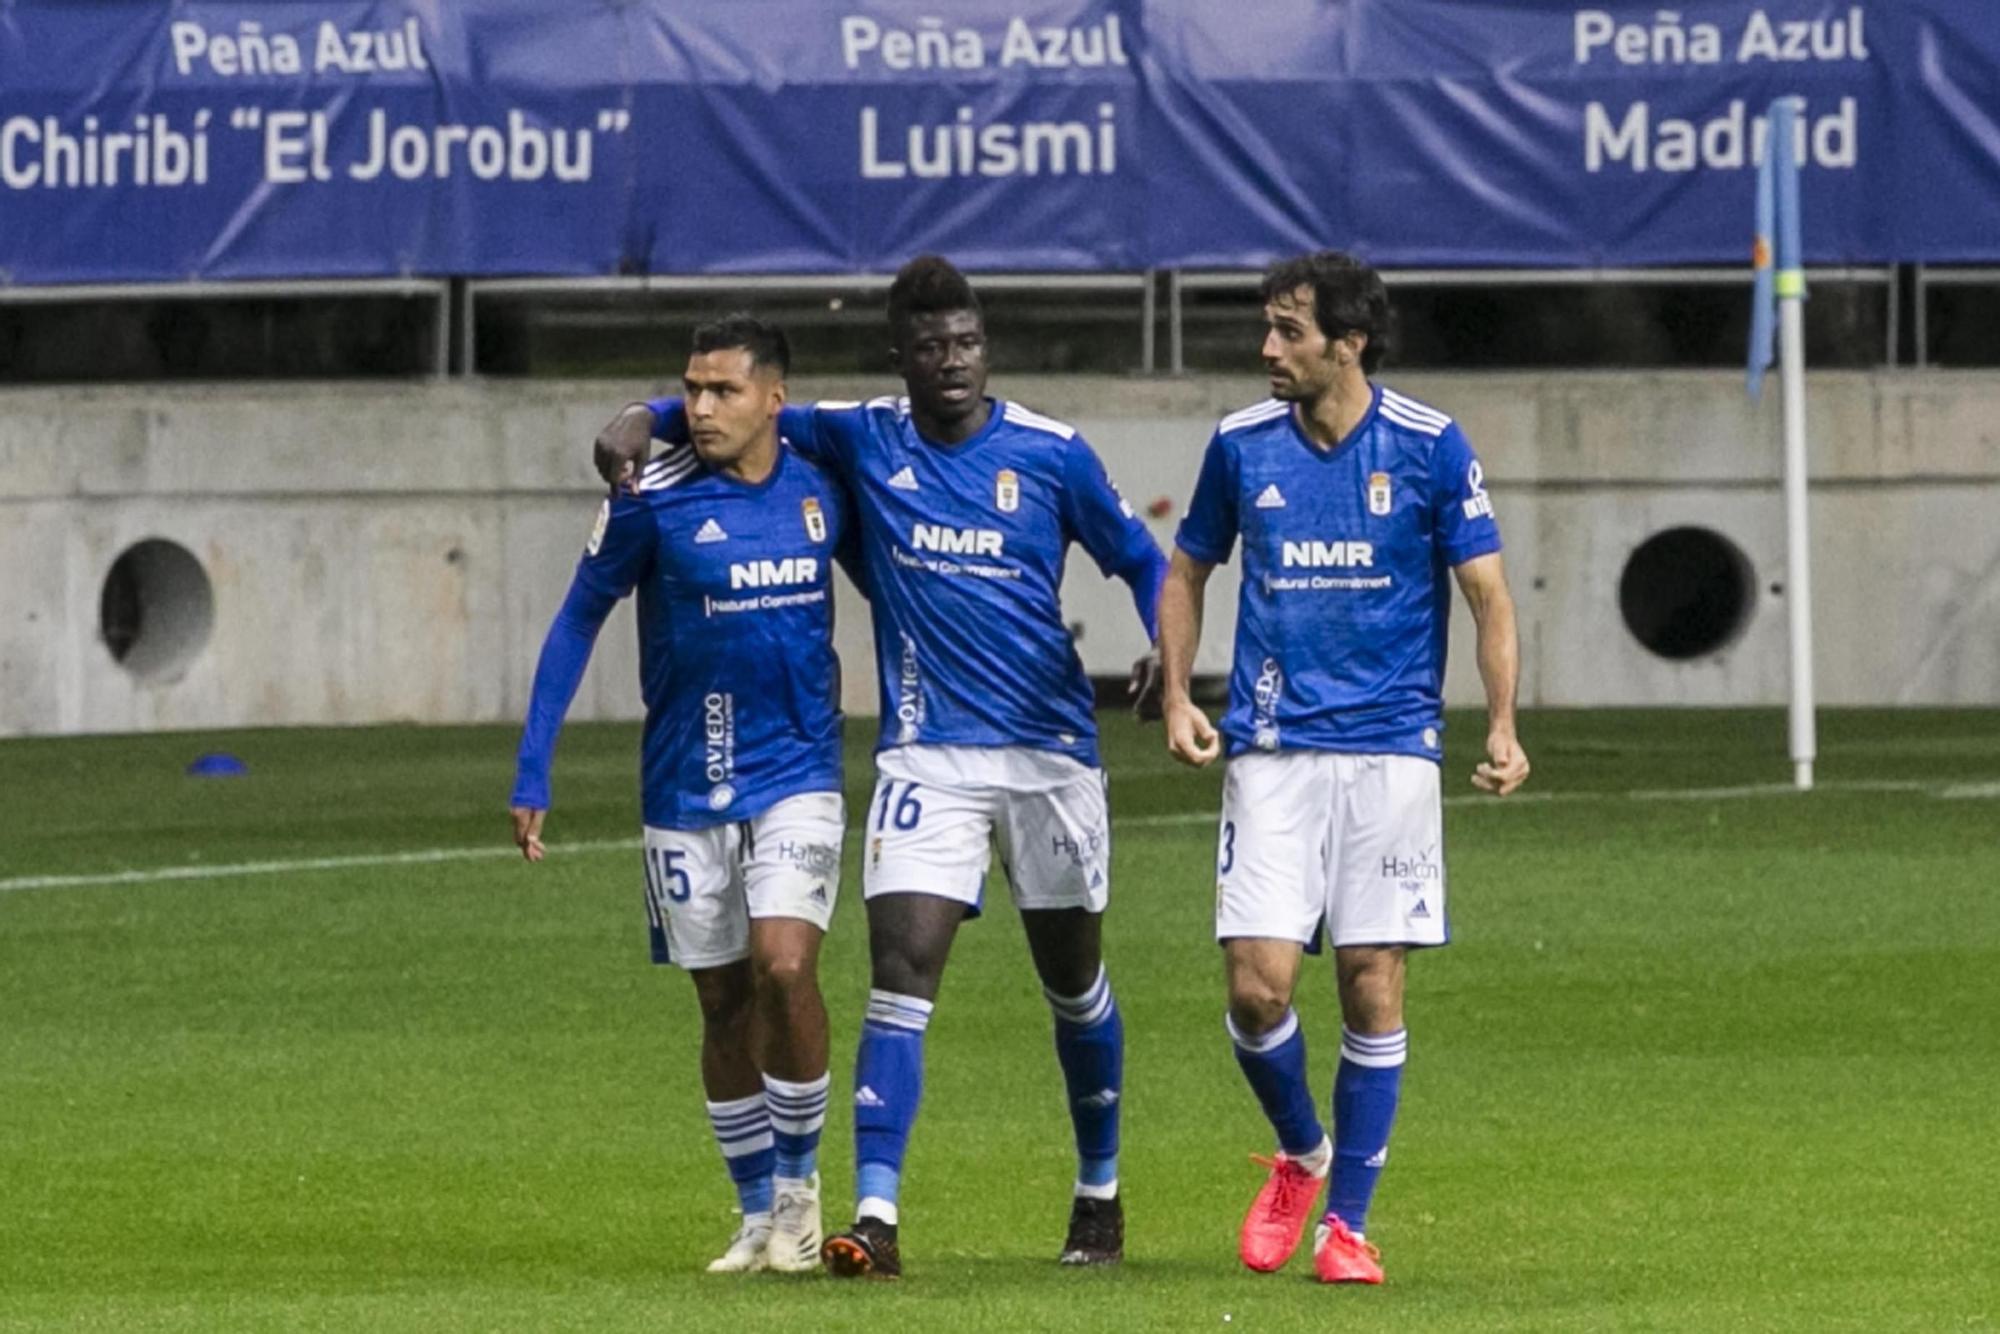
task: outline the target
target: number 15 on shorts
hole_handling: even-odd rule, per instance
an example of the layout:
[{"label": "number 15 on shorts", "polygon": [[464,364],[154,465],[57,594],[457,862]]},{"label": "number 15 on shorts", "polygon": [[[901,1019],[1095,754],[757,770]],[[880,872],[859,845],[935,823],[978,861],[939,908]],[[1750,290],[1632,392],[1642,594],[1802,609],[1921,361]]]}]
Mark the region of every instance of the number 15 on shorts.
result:
[{"label": "number 15 on shorts", "polygon": [[669,903],[686,904],[692,896],[691,880],[682,863],[688,853],[683,849],[653,847],[645,849],[644,862],[649,899],[658,914],[665,915]]}]

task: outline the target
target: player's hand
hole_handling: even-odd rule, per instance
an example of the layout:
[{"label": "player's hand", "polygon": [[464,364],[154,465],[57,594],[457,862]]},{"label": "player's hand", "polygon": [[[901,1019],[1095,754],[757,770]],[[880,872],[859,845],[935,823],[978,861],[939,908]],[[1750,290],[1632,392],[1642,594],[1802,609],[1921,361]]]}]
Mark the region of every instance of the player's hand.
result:
[{"label": "player's hand", "polygon": [[1168,751],[1175,759],[1193,767],[1205,767],[1220,755],[1220,737],[1204,712],[1187,699],[1182,698],[1165,704],[1164,713]]},{"label": "player's hand", "polygon": [[593,442],[593,463],[600,476],[611,487],[633,490],[650,446],[653,421],[651,410],[642,402],[626,406],[598,435]]},{"label": "player's hand", "polygon": [[1134,716],[1142,723],[1161,720],[1163,713],[1163,678],[1161,656],[1158,648],[1153,648],[1134,662],[1128,687],[1128,695],[1132,700]]},{"label": "player's hand", "polygon": [[1472,776],[1473,785],[1484,791],[1503,797],[1520,787],[1530,774],[1530,762],[1510,729],[1489,731],[1487,742],[1487,760],[1477,765]]},{"label": "player's hand", "polygon": [[528,862],[540,862],[545,856],[545,849],[541,836],[541,832],[546,814],[544,810],[516,806],[511,808],[515,842]]}]

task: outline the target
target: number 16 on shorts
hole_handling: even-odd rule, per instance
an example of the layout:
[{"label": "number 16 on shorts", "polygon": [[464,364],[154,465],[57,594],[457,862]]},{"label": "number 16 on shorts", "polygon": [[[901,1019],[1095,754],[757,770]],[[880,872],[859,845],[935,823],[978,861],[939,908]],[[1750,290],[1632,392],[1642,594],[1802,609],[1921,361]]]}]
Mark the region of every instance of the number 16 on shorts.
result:
[{"label": "number 16 on shorts", "polygon": [[870,853],[869,864],[871,868],[881,865],[885,839],[897,834],[906,834],[916,830],[922,818],[923,806],[919,796],[921,784],[881,779],[871,806],[868,827]]},{"label": "number 16 on shorts", "polygon": [[905,832],[914,830],[922,817],[922,805],[917,796],[922,787],[913,781],[900,783],[884,779],[880,784],[881,792],[876,804],[875,832],[880,833],[892,824],[895,830]]}]

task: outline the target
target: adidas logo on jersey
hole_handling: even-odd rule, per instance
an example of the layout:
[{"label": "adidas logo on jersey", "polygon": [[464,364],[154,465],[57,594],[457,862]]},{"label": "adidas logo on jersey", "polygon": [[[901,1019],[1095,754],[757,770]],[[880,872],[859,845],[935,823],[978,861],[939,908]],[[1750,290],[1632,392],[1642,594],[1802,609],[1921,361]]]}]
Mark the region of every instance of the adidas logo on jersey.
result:
[{"label": "adidas logo on jersey", "polygon": [[886,1105],[883,1100],[871,1087],[864,1085],[856,1091],[854,1098],[854,1106],[861,1107],[880,1108]]},{"label": "adidas logo on jersey", "polygon": [[907,491],[914,491],[919,489],[918,483],[910,466],[906,465],[889,478],[887,484],[890,488]]},{"label": "adidas logo on jersey", "polygon": [[693,541],[698,544],[706,544],[728,540],[728,535],[714,518],[710,517],[699,527],[694,536]]},{"label": "adidas logo on jersey", "polygon": [[1258,509],[1272,509],[1285,507],[1286,502],[1276,483],[1271,483],[1255,498],[1254,507]]}]

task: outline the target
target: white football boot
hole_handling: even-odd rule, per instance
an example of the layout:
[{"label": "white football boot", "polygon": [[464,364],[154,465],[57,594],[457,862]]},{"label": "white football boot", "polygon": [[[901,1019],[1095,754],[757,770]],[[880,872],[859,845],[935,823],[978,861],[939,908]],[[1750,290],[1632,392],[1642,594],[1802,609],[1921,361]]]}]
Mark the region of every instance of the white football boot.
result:
[{"label": "white football boot", "polygon": [[815,1172],[809,1179],[795,1182],[779,1181],[775,1197],[768,1246],[768,1263],[771,1270],[788,1273],[810,1272],[820,1268],[820,1252],[823,1240],[819,1174]]},{"label": "white football boot", "polygon": [[731,1240],[725,1252],[707,1266],[707,1273],[749,1273],[761,1271],[768,1266],[767,1253],[773,1230],[772,1216],[768,1214],[747,1215]]}]

